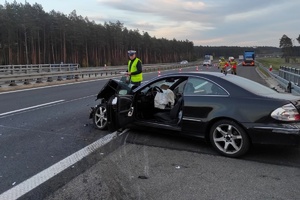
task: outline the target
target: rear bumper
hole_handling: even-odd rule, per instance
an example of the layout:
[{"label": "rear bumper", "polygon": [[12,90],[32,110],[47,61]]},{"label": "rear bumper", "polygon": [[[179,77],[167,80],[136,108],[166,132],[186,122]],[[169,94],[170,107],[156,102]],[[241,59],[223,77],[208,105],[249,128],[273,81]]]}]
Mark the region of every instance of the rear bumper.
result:
[{"label": "rear bumper", "polygon": [[288,145],[293,145],[299,146],[300,144],[300,124],[254,124],[249,126],[249,123],[248,126],[248,130],[249,136],[252,141],[252,143],[261,144],[269,144]]},{"label": "rear bumper", "polygon": [[242,63],[243,66],[255,66],[255,63]]}]

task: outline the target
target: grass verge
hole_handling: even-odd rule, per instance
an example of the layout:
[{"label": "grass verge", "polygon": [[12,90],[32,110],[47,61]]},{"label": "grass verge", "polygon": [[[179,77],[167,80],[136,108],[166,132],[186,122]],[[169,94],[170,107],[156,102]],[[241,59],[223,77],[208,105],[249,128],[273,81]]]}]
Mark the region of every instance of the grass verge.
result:
[{"label": "grass verge", "polygon": [[271,65],[273,66],[271,67],[275,70],[279,70],[280,66],[283,66],[287,64],[283,58],[257,58],[258,63],[259,62],[265,67],[269,68],[270,66]]},{"label": "grass verge", "polygon": [[279,70],[280,66],[296,67],[300,67],[300,58],[295,58],[291,59],[291,63],[286,63],[284,58],[257,58],[256,60],[262,64],[263,66],[269,68],[271,64],[274,70]]}]

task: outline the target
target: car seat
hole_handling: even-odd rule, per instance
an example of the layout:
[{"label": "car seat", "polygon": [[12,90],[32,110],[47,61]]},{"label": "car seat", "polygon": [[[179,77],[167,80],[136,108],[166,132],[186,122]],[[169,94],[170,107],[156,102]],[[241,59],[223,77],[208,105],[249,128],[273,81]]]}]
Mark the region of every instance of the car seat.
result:
[{"label": "car seat", "polygon": [[161,122],[172,123],[176,124],[179,120],[179,116],[178,118],[179,113],[182,108],[183,101],[183,97],[180,97],[174,106],[170,111],[171,112],[158,112],[154,114],[155,119],[156,119]]},{"label": "car seat", "polygon": [[195,89],[192,83],[188,82],[185,87],[185,88],[184,92],[187,94],[193,94],[195,90]]}]

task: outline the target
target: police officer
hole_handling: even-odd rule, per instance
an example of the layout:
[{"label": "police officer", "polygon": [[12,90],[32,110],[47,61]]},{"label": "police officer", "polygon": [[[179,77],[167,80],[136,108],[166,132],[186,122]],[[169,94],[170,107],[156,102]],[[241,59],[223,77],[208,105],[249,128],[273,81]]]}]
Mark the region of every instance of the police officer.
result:
[{"label": "police officer", "polygon": [[139,86],[141,83],[143,79],[142,68],[142,63],[140,59],[136,57],[136,51],[134,50],[129,50],[128,53],[129,58],[128,65],[127,75],[129,76],[130,80],[129,80],[131,84],[136,85],[134,86]]}]

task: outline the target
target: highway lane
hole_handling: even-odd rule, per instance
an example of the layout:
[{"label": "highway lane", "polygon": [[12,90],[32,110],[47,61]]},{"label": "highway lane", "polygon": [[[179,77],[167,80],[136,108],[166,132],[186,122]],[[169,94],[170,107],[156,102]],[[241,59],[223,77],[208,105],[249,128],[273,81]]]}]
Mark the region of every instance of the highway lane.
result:
[{"label": "highway lane", "polygon": [[[94,81],[48,88],[9,93],[0,95],[1,100],[0,113],[5,113],[39,105],[43,106],[0,116],[0,155],[1,163],[5,163],[0,165],[0,194],[44,169],[48,167],[106,135],[108,131],[100,131],[93,128],[91,121],[88,117],[88,113],[89,107],[94,106],[95,95],[107,80]],[[126,142],[152,146],[158,146],[172,149],[173,148],[180,149],[186,151],[193,151],[208,154],[215,154],[209,145],[205,144],[201,145],[185,140],[173,138],[163,135],[156,134],[155,136],[146,132],[141,134],[135,131],[132,131]],[[299,148],[295,151],[282,149],[274,151],[280,156],[276,157],[268,150],[265,156],[261,156],[260,162],[265,162],[266,158],[272,157],[270,162],[279,158],[279,162],[289,163],[296,166],[299,162]],[[238,71],[239,75],[247,77],[262,83],[266,84],[256,72],[253,68],[246,67]],[[255,154],[256,153],[264,154],[264,148],[257,148],[256,152],[250,153],[249,160],[259,160]],[[145,74],[145,80],[158,75],[158,71],[150,74]],[[214,67],[208,68],[199,66],[198,70],[219,70]],[[50,102],[57,102],[49,105],[42,105]],[[181,70],[196,70],[196,67],[188,69]],[[289,157],[284,157],[285,153],[289,153]],[[161,70],[160,74],[167,73]]]},{"label": "highway lane", "polygon": [[1,94],[0,115],[0,157],[1,161],[0,170],[0,193],[1,193],[64,158],[107,134],[107,132],[101,132],[94,129],[91,125],[91,120],[87,118],[90,107],[95,105],[95,95],[107,80],[100,80],[76,84],[71,84],[53,87],[45,88]]},{"label": "highway lane", "polygon": [[[92,125],[92,121],[88,118],[90,107],[96,105],[95,98],[98,92],[103,86],[107,82],[108,78],[98,80],[88,81],[56,86],[17,91],[0,93],[1,102],[0,107],[0,157],[1,161],[0,170],[0,194],[66,157],[88,145],[109,133],[108,132],[96,130]],[[145,74],[145,80],[153,76],[157,76],[157,72]],[[121,78],[118,75],[117,79]]]}]

